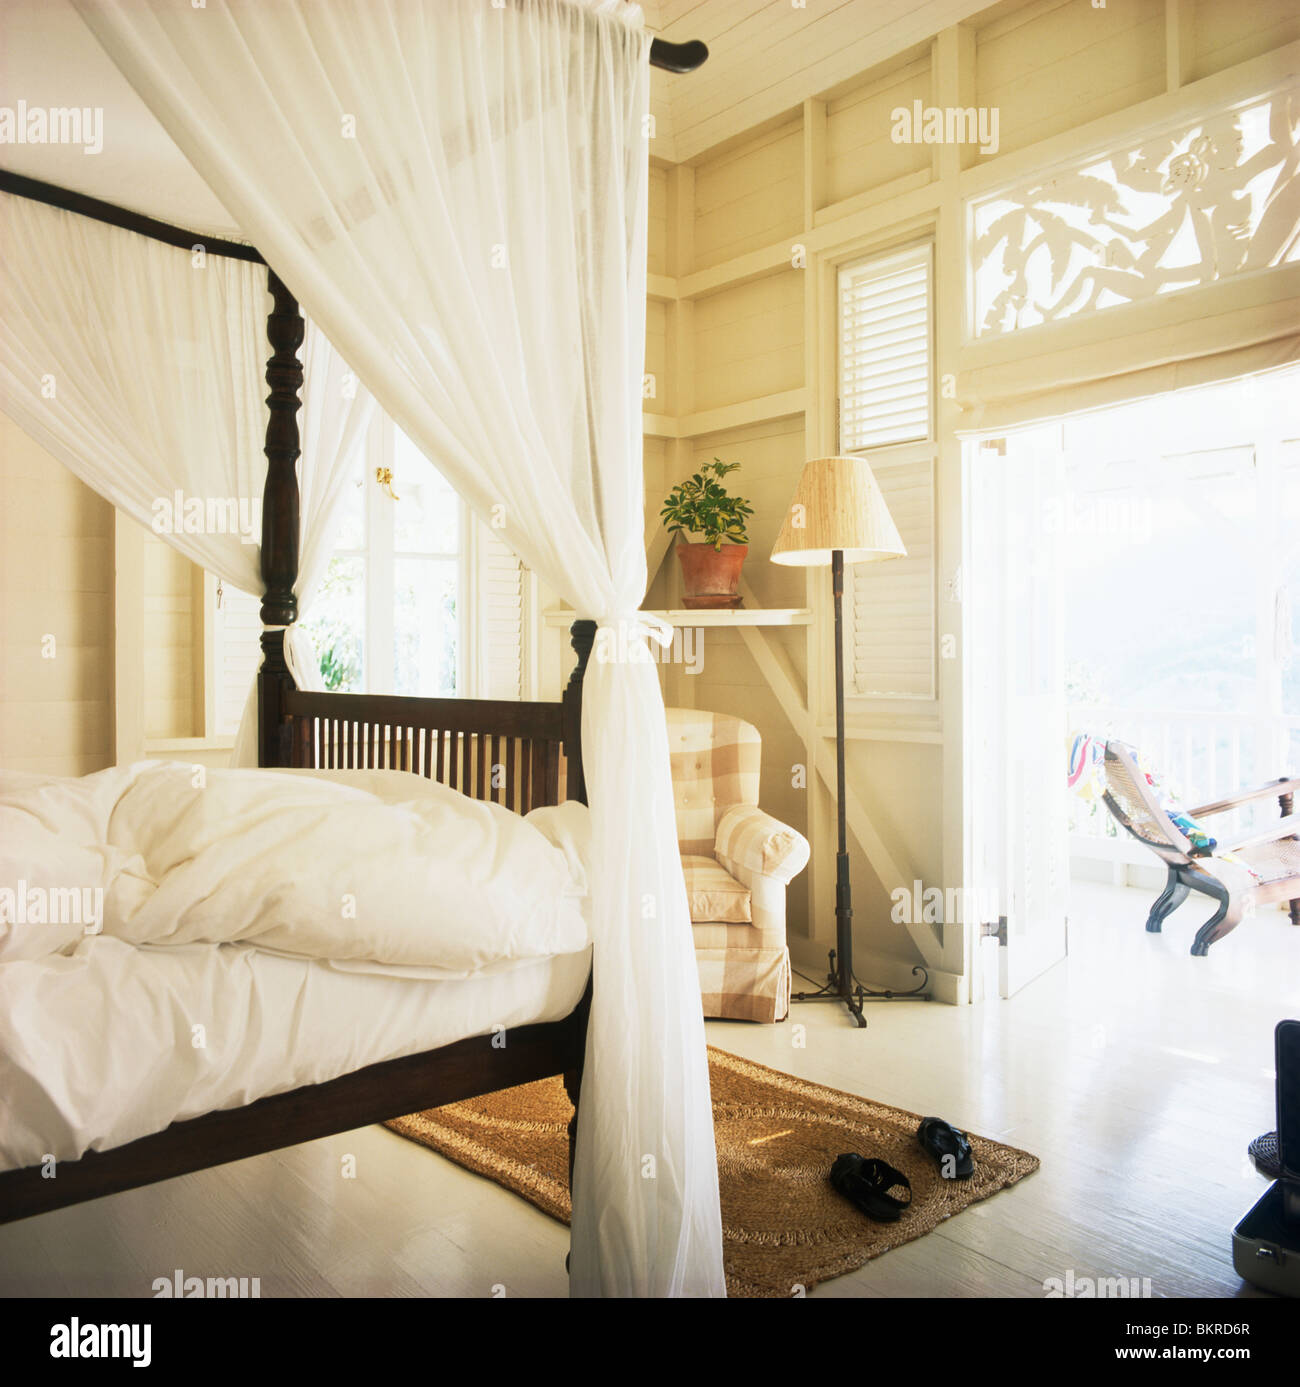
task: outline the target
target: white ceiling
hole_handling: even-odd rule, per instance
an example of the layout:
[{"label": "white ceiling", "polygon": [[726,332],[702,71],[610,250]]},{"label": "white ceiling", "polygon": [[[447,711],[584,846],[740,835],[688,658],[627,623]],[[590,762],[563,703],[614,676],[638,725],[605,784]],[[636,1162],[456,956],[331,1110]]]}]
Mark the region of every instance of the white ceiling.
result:
[{"label": "white ceiling", "polygon": [[[654,74],[654,103],[659,129],[653,149],[662,157],[680,162],[886,59],[984,7],[988,0],[808,0],[801,9],[788,0],[641,0],[651,30],[673,40],[703,39],[710,47],[710,60],[697,73],[681,76]],[[95,196],[213,236],[239,237],[237,226],[104,53],[67,0],[0,0],[0,106],[95,107],[103,109],[103,150],[93,155],[74,145],[0,145],[0,167]]]}]

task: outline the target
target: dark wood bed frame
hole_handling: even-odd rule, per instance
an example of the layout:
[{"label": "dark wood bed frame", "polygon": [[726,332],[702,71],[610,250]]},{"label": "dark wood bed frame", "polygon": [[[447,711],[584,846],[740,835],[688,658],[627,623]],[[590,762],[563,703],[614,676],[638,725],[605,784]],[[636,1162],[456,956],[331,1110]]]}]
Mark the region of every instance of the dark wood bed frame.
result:
[{"label": "dark wood bed frame", "polygon": [[[502,1048],[485,1035],[358,1070],[330,1080],[184,1121],[120,1147],[57,1163],[49,1177],[40,1166],[0,1173],[0,1224],[526,1082],[561,1075],[576,1109],[570,1125],[570,1174],[591,993],[590,979],[578,1007],[563,1020],[517,1028]],[[259,765],[266,767],[390,768],[426,775],[479,800],[492,800],[520,813],[567,798],[586,802],[581,749],[582,682],[596,629],[593,621],[577,621],[571,631],[578,662],[560,703],[397,697],[310,692],[297,690],[286,666],[283,629],[262,631],[264,659],[259,679]],[[297,355],[305,331],[300,308],[281,281],[268,269],[272,306],[267,329],[272,350],[265,370],[269,389],[261,564],[265,590],[260,614],[267,629],[295,622],[299,532],[298,423],[304,369]],[[0,187],[188,248],[202,240],[210,252],[261,261],[252,247],[220,243],[30,179],[0,173]]]}]

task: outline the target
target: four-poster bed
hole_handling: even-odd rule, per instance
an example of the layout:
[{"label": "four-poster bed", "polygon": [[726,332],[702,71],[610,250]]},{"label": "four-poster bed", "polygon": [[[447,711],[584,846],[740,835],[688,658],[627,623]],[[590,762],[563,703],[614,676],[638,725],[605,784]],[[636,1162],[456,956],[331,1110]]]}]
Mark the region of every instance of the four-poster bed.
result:
[{"label": "four-poster bed", "polygon": [[[258,690],[259,764],[266,768],[393,769],[421,774],[477,800],[491,800],[521,814],[559,802],[563,775],[568,798],[586,803],[581,754],[582,680],[597,628],[593,621],[575,621],[571,639],[578,661],[560,703],[316,693],[297,689],[285,662],[284,628],[295,620],[299,521],[297,414],[301,403],[303,320],[297,303],[268,268],[268,408],[261,564],[266,590],[262,605],[264,662]],[[489,1034],[373,1065],[319,1083],[183,1121],[119,1147],[59,1162],[55,1179],[39,1165],[0,1173],[0,1224],[213,1166],[559,1073],[575,1105],[570,1141],[576,1128],[591,980],[578,1005],[565,1019],[517,1028],[503,1047]],[[200,236],[87,197],[1,172],[0,190],[47,203],[186,249],[202,242],[207,253],[261,261],[254,248]]]},{"label": "four-poster bed", "polygon": [[[195,261],[109,227],[85,234],[65,194],[53,213],[19,197],[4,198],[16,309],[0,332],[0,371],[22,428],[126,514],[146,522],[156,495],[264,496],[260,555],[225,536],[169,532],[175,548],[238,588],[264,592],[256,749],[214,786],[163,785],[156,768],[116,767],[50,791],[66,800],[110,799],[105,860],[123,861],[112,834],[125,823],[128,852],[202,864],[178,885],[170,865],[134,877],[114,866],[106,937],[45,949],[33,935],[0,946],[41,950],[0,968],[0,1059],[37,1101],[17,1142],[0,1139],[0,1205],[10,1217],[546,1074],[564,1073],[584,1104],[574,1135],[571,1294],[724,1296],[721,1218],[702,1010],[676,832],[663,694],[645,642],[666,633],[640,610],[646,590],[641,414],[645,335],[649,66],[688,71],[704,59],[703,45],[654,46],[637,7],[617,0],[446,0],[373,6],[349,0],[217,0],[198,21],[178,0],[69,0],[104,55],[230,220],[215,223],[246,243],[224,260],[216,243],[170,227],[167,245],[195,248]],[[312,692],[315,667],[297,620],[320,582],[354,441],[373,402],[549,589],[591,620],[574,626],[578,668],[559,704],[377,698]],[[141,975],[183,971],[191,940],[214,975],[236,956],[243,982],[208,989],[215,1010],[250,1007],[247,1033],[275,1032],[291,1062],[274,1071],[275,1045],[253,1054],[257,1081],[219,1087],[170,1020],[159,1058],[169,1103],[121,1118],[106,1101],[93,1106],[94,1128],[64,1122],[44,1148],[35,994],[125,959]],[[504,1046],[482,1039],[502,1017],[461,1009],[454,1030],[412,1001],[425,985],[454,1000],[482,981],[484,1006],[510,993]],[[97,1029],[70,1006],[56,1076],[95,1048]],[[408,1029],[398,1038],[375,979],[342,981],[395,967]],[[0,811],[51,834],[31,800],[45,785],[0,796]],[[267,265],[268,415],[261,416],[260,264]],[[322,995],[361,997],[342,1039],[330,1032]],[[298,998],[314,998],[329,1066],[298,1026]],[[98,1029],[143,1035],[108,987]],[[145,339],[172,386],[121,365]],[[287,948],[294,984],[268,1007],[264,987]],[[360,918],[339,911],[363,862],[371,865]],[[619,658],[587,660],[599,628],[620,633]],[[39,384],[51,360],[69,383],[54,405]],[[292,92],[281,90],[287,47],[304,57]],[[61,1158],[55,1181],[30,1170],[50,1148]],[[456,910],[442,908],[444,873],[460,874]],[[229,872],[207,892],[214,870],[257,857],[255,873]],[[363,388],[362,405],[344,404],[349,367]],[[138,1063],[130,1093],[150,1088]],[[249,462],[265,446],[264,478]]]}]

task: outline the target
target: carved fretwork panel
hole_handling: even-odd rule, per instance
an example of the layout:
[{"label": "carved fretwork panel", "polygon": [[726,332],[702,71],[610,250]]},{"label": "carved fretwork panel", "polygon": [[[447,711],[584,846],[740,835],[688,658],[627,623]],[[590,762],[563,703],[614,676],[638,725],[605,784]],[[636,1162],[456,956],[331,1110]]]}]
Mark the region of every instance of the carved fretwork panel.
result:
[{"label": "carved fretwork panel", "polygon": [[1216,113],[1147,138],[1140,144],[1029,180],[971,204],[971,269],[974,279],[974,334],[985,337],[1151,297],[1300,259],[1300,89],[1292,88],[1245,106]]}]

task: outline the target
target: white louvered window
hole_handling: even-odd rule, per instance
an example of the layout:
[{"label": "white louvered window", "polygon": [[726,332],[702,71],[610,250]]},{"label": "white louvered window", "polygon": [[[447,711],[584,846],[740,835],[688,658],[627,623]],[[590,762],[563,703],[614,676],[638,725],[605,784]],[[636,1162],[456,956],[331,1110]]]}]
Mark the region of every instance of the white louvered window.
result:
[{"label": "white louvered window", "polygon": [[846,265],[839,269],[839,426],[842,451],[847,452],[928,439],[931,435],[932,372],[931,252],[929,245]]},{"label": "white louvered window", "polygon": [[937,698],[933,405],[933,334],[932,247],[928,244],[843,265],[838,276],[839,396],[839,452],[866,456],[907,549],[907,557],[846,567],[845,604],[846,692],[851,698],[926,701]]},{"label": "white louvered window", "polygon": [[907,551],[907,556],[882,562],[846,565],[846,692],[860,697],[926,700],[936,698],[935,659],[934,502],[933,461],[889,462],[872,458],[873,471]]},{"label": "white louvered window", "polygon": [[514,554],[488,527],[476,522],[475,566],[477,574],[474,631],[478,651],[476,693],[479,697],[514,700],[528,697],[529,685],[528,672],[531,591],[528,572]]}]

